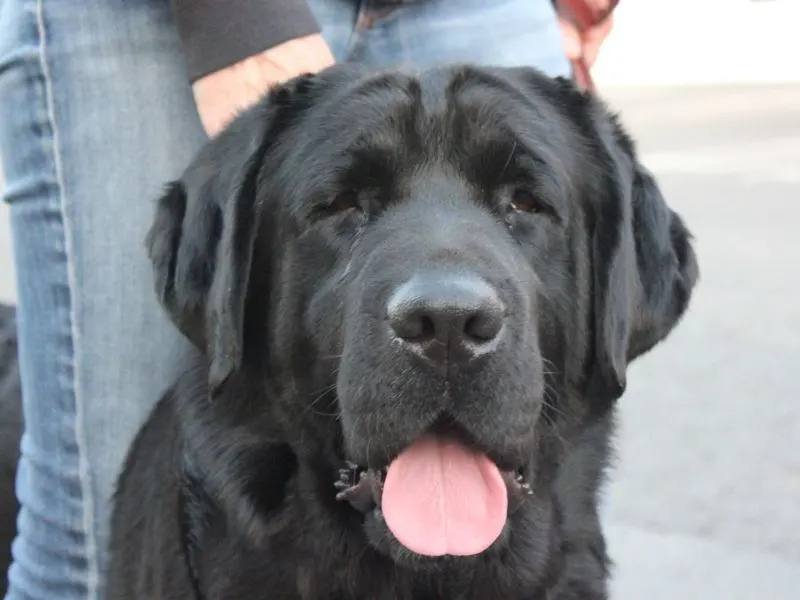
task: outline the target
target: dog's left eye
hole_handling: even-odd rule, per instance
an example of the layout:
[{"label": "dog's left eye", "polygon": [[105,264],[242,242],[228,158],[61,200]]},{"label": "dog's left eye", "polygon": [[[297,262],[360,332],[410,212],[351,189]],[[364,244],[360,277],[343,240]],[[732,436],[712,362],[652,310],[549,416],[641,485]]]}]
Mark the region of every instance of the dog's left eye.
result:
[{"label": "dog's left eye", "polygon": [[345,190],[336,195],[324,208],[324,212],[329,215],[331,215],[347,211],[353,209],[362,210],[361,199],[359,192],[355,190]]},{"label": "dog's left eye", "polygon": [[510,206],[515,210],[521,212],[536,213],[543,212],[545,208],[543,204],[531,191],[524,188],[515,188],[512,192],[510,200]]}]

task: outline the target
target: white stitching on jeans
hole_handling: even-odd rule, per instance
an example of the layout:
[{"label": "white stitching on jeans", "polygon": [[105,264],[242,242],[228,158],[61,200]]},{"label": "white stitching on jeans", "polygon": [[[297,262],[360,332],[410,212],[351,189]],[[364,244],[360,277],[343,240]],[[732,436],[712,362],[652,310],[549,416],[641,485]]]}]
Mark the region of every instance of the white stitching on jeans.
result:
[{"label": "white stitching on jeans", "polygon": [[76,416],[75,420],[76,442],[78,448],[79,474],[84,510],[84,532],[86,547],[87,573],[87,598],[95,598],[98,593],[99,581],[97,547],[94,531],[93,515],[94,509],[91,492],[91,479],[86,454],[86,443],[83,424],[83,411],[80,401],[80,378],[78,366],[78,357],[75,351],[79,337],[76,321],[74,303],[74,293],[76,289],[76,276],[72,256],[73,246],[68,225],[68,217],[65,188],[60,150],[60,136],[56,121],[52,81],[46,54],[47,46],[43,4],[45,0],[36,0],[36,18],[40,49],[41,65],[45,86],[45,97],[47,108],[47,115],[53,135],[53,157],[64,225],[64,237],[68,282],[70,293],[70,321],[73,350],[73,389],[75,397]]}]

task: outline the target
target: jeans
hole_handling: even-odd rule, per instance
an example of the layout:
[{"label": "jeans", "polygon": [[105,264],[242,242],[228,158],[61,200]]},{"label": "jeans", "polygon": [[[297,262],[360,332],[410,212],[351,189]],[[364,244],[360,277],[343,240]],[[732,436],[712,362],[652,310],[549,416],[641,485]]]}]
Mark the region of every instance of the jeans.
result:
[{"label": "jeans", "polygon": [[[104,570],[110,499],[127,447],[161,392],[194,352],[158,308],[143,243],[156,198],[167,181],[178,176],[206,138],[196,112],[168,0],[2,0],[0,11],[0,155],[6,180],[5,199],[10,205],[19,301],[18,316],[25,427],[16,487],[21,506],[6,600],[98,599]],[[378,66],[405,63],[421,65],[457,61],[473,61],[503,65],[534,65],[553,75],[570,74],[550,0],[417,0],[387,7],[370,0],[314,0],[310,1],[336,58]]]}]

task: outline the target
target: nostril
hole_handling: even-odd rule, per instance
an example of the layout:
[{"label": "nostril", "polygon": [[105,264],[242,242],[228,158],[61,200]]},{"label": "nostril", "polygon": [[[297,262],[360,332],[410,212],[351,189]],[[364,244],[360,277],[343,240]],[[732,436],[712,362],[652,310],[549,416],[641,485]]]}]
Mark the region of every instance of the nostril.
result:
[{"label": "nostril", "polygon": [[435,336],[435,326],[433,321],[428,315],[424,315],[419,318],[420,331],[417,337],[419,341],[431,339]]},{"label": "nostril", "polygon": [[464,333],[467,339],[479,343],[484,343],[489,342],[496,338],[500,332],[503,324],[503,316],[501,311],[496,311],[490,310],[470,316],[466,321],[464,325]]},{"label": "nostril", "polygon": [[410,342],[420,343],[434,338],[435,334],[435,326],[433,320],[428,316],[420,312],[414,311],[405,312],[399,311],[390,316],[390,321],[392,329],[397,337]]}]

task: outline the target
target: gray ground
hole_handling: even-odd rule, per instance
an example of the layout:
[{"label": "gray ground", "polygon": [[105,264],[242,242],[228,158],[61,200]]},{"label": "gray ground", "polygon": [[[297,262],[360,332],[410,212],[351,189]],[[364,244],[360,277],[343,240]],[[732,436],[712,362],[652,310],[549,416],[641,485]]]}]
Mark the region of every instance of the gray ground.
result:
[{"label": "gray ground", "polygon": [[[611,551],[617,563],[613,597],[617,600],[793,600],[800,598],[800,393],[794,387],[800,364],[800,116],[800,86],[787,87],[611,90],[606,94],[638,139],[648,163],[660,176],[668,201],[683,214],[696,236],[703,276],[690,313],[671,339],[631,368],[628,392],[622,401],[618,467],[607,495],[605,511]],[[6,213],[0,208],[0,298],[13,298]]]},{"label": "gray ground", "polygon": [[611,549],[617,563],[616,599],[785,600],[800,598],[800,393],[795,386],[800,359],[800,117],[800,86],[764,88],[712,88],[696,90],[617,90],[607,95],[640,140],[646,163],[659,173],[668,201],[683,214],[695,235],[703,275],[690,313],[671,339],[631,368],[629,390],[622,401],[618,467],[605,504]]}]

